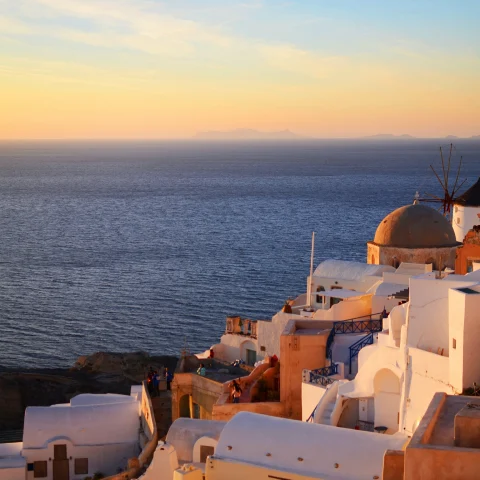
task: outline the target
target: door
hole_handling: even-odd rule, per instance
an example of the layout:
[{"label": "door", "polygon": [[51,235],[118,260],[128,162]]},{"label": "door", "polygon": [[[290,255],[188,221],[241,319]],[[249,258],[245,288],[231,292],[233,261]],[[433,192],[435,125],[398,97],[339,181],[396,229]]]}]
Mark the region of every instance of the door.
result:
[{"label": "door", "polygon": [[256,351],[254,350],[246,349],[247,364],[252,366],[255,364],[256,360]]},{"label": "door", "polygon": [[54,445],[53,473],[53,480],[69,480],[69,461],[67,455],[67,445]]}]

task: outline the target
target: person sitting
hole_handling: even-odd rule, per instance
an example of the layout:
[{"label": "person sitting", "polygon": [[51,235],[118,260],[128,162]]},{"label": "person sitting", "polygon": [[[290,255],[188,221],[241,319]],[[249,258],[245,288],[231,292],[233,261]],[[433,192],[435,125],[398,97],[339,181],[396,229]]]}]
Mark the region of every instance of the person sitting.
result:
[{"label": "person sitting", "polygon": [[201,376],[206,376],[206,371],[205,367],[203,363],[200,363],[199,368],[197,370],[197,374]]},{"label": "person sitting", "polygon": [[239,383],[235,380],[233,380],[232,385],[232,390],[231,392],[233,403],[239,403],[242,392],[242,390]]}]

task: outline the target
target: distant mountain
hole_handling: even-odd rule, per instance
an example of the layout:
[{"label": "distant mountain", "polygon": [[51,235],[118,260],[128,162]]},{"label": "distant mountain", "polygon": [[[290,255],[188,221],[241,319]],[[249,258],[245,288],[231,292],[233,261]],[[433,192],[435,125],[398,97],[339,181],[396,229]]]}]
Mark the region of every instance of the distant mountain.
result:
[{"label": "distant mountain", "polygon": [[367,136],[363,138],[374,139],[382,140],[385,139],[385,140],[392,139],[410,139],[417,138],[407,134],[398,135],[390,134],[376,134],[378,135]]},{"label": "distant mountain", "polygon": [[452,135],[448,135],[444,138],[449,139],[456,139],[460,137],[453,135]]},{"label": "distant mountain", "polygon": [[196,134],[195,138],[199,139],[222,140],[239,140],[262,139],[289,140],[305,138],[295,134],[289,130],[286,130],[274,132],[262,132],[252,129],[237,129],[230,131],[212,131],[200,132]]},{"label": "distant mountain", "polygon": [[480,135],[474,135],[469,138],[476,139],[480,139]]}]

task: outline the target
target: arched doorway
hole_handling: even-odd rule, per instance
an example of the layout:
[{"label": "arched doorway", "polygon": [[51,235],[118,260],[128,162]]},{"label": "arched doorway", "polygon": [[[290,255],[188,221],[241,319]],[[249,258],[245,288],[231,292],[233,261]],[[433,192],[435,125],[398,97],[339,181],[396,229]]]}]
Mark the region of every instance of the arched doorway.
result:
[{"label": "arched doorway", "polygon": [[257,347],[252,341],[248,340],[243,342],[240,346],[240,350],[241,358],[246,364],[250,365],[254,365],[256,361],[256,355]]},{"label": "arched doorway", "polygon": [[189,395],[184,395],[180,398],[179,405],[179,417],[183,417],[190,418],[190,404]]},{"label": "arched doorway", "polygon": [[398,432],[399,422],[400,396],[400,382],[396,374],[390,369],[385,368],[378,371],[374,378],[374,389],[375,417],[374,423],[376,427],[380,426],[384,426],[388,428],[390,433]]}]

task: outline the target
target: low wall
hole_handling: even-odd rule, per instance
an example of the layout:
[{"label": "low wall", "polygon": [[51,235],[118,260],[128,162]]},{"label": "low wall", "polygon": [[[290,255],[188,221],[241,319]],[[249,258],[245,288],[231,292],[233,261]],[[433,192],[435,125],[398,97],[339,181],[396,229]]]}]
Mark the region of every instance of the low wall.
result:
[{"label": "low wall", "polygon": [[285,408],[283,402],[256,402],[254,403],[240,403],[236,404],[230,403],[225,403],[221,405],[218,404],[214,405],[212,417],[213,420],[222,421],[228,421],[235,415],[240,412],[248,412],[272,416],[279,417],[285,417]]},{"label": "low wall", "polygon": [[147,387],[145,380],[142,384],[142,397],[141,416],[140,418],[143,431],[148,440],[138,457],[130,459],[128,463],[128,467],[125,471],[115,475],[107,477],[103,480],[128,480],[138,478],[143,467],[150,462],[152,458],[158,443],[158,436],[154,412],[150,396]]}]

